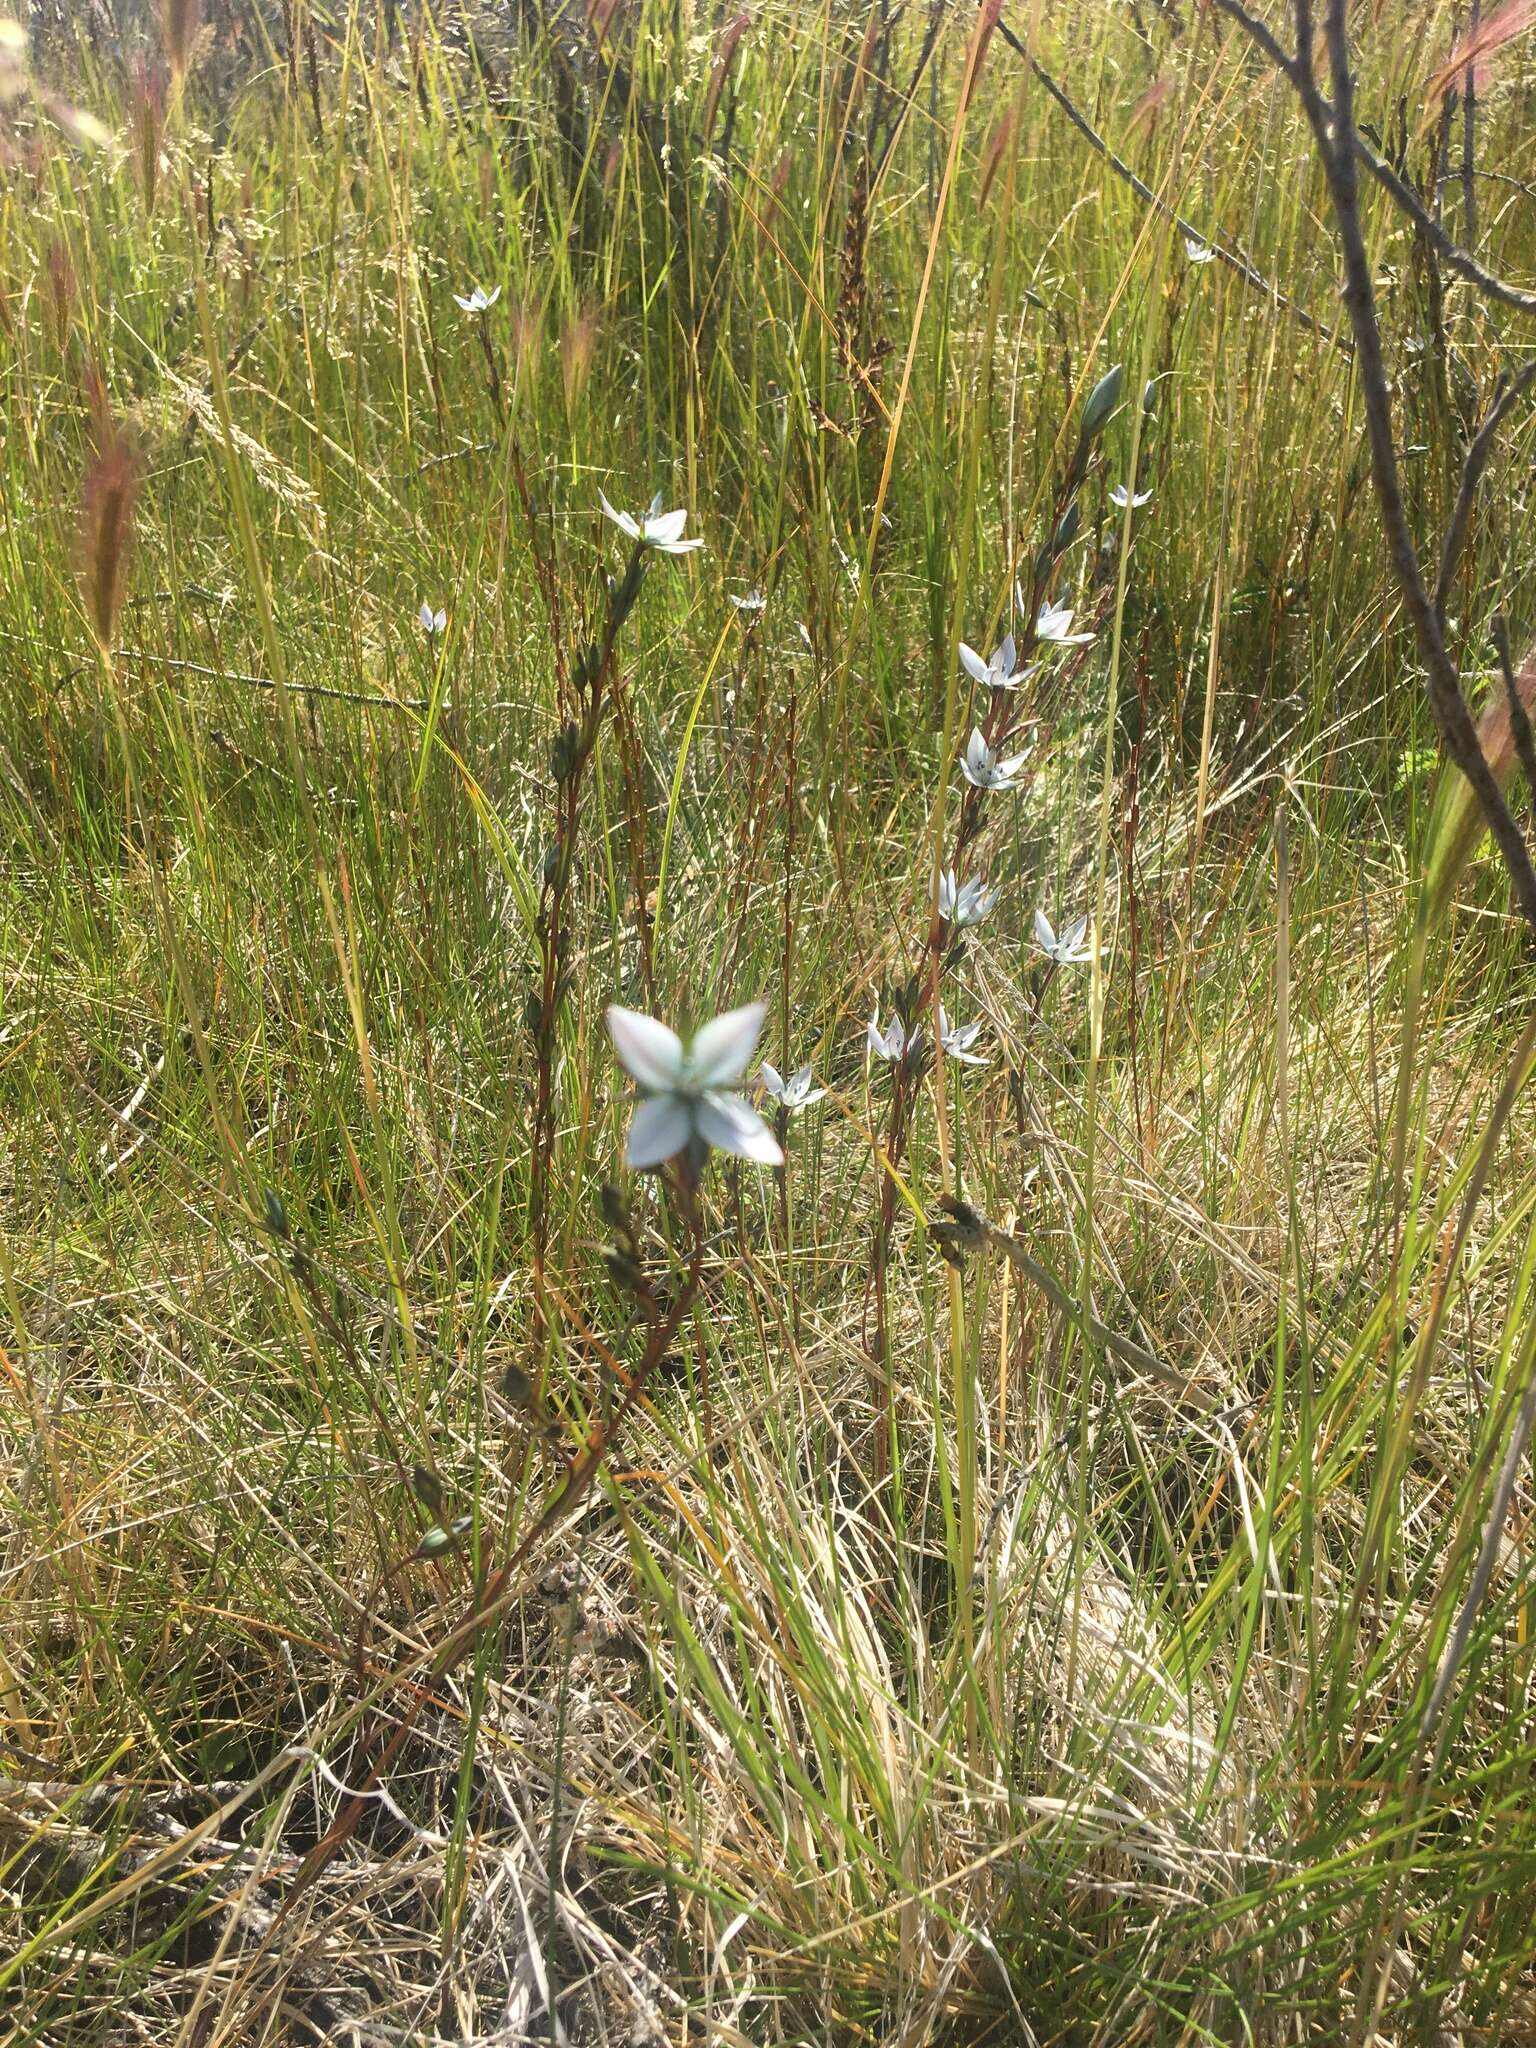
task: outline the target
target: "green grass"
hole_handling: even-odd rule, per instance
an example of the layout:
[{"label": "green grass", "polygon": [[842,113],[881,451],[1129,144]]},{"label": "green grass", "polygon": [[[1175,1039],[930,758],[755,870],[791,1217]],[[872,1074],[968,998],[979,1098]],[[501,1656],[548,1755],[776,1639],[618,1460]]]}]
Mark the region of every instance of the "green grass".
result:
[{"label": "green grass", "polygon": [[[1531,1495],[1525,1476],[1439,1720],[1426,1718],[1536,1356],[1536,1148],[1524,1070],[1530,958],[1492,861],[1474,860],[1426,937],[1419,1032],[1402,1063],[1436,741],[1375,521],[1350,359],[1145,207],[995,37],[962,113],[974,14],[954,12],[909,98],[927,20],[779,6],[757,13],[711,89],[719,20],[635,2],[610,27],[487,39],[300,2],[297,61],[249,8],[213,28],[153,127],[151,193],[125,53],[71,45],[15,103],[0,187],[0,971],[0,2014],[8,2043],[552,2039],[777,2043],[1523,2042],[1535,2030]],[[1011,24],[1138,176],[1320,322],[1340,319],[1323,189],[1294,109],[1213,14],[1026,9]],[[661,1015],[686,1022],[762,994],[767,1055],[830,1089],[791,1124],[784,1178],[715,1159],[704,1177],[702,1287],[581,1508],[562,1529],[528,1535],[642,1344],[606,1259],[601,1182],[625,1180],[644,1260],[682,1289],[686,1208],[620,1163],[629,1105],[602,1019],[613,998],[648,1009],[647,952]],[[1048,582],[1097,638],[1044,661],[1019,696],[1035,730],[1027,789],[988,798],[967,866],[1002,892],[944,991],[991,1057],[923,1079],[897,1160],[863,1026],[924,960],[936,846],[949,859],[972,707],[956,644],[992,645],[1055,517],[1086,394],[1119,362],[1128,398],[1092,447],[1075,537]],[[555,813],[549,750],[624,555],[597,497],[637,510],[659,489],[706,548],[653,566],[617,644],[616,697],[581,792],[542,1273],[532,1258],[538,883]],[[1489,315],[1368,197],[1412,518],[1430,540],[1522,323]],[[1532,416],[1520,409],[1492,465],[1451,609],[1453,647],[1484,690],[1494,610],[1533,630]],[[81,501],[101,437],[99,390],[139,452],[134,552],[107,654],[81,592]],[[1418,119],[1454,15],[1389,4],[1357,25],[1362,120]],[[1517,41],[1484,87],[1478,160],[1527,179],[1536,68]],[[1057,1297],[988,1248],[952,1275],[921,1225],[954,1189],[1018,1233]],[[1488,179],[1479,246],[1510,277],[1536,273],[1528,193]],[[1096,910],[1101,963],[1046,976],[1030,938],[1033,909]],[[466,1544],[422,1563],[414,1465],[439,1472]],[[886,1165],[896,1169],[882,1362],[871,1280]],[[478,1585],[529,1542],[491,1623],[466,1631]],[[1134,458],[1153,499],[1129,521],[1107,498]],[[1410,1138],[1401,1187],[1388,1169],[1400,1086]],[[476,281],[502,289],[483,323],[453,302]],[[113,132],[82,141],[45,83]],[[505,1374],[543,1375],[542,1418]]]}]

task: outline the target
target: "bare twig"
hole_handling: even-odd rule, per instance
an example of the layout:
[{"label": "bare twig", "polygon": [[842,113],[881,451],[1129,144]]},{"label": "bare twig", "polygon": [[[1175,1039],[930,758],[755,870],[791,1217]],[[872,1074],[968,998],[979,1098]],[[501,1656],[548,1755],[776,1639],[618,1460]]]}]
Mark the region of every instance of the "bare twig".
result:
[{"label": "bare twig", "polygon": [[441,467],[493,451],[496,446],[494,441],[486,440],[468,443],[458,448],[447,450],[423,459],[412,469],[395,473],[396,481],[410,481],[418,479]]},{"label": "bare twig", "polygon": [[165,670],[259,689],[401,711],[421,712],[428,709],[427,700],[399,698],[381,693],[359,692],[334,686],[275,679],[258,674],[230,671],[141,649],[122,648],[114,650],[114,661],[147,663]]},{"label": "bare twig", "polygon": [[[1536,197],[1536,182],[1520,178],[1508,173],[1476,166],[1473,173],[1474,177],[1488,183],[1497,184],[1519,193],[1526,198]],[[1458,171],[1455,181],[1449,173],[1438,174],[1436,182],[1438,188],[1460,179]]]},{"label": "bare twig", "polygon": [[544,1267],[555,1143],[555,1068],[558,1019],[571,979],[571,937],[565,921],[567,899],[577,853],[583,782],[613,690],[619,633],[639,597],[648,566],[645,544],[637,538],[622,579],[610,579],[602,628],[583,651],[570,680],[579,716],[564,723],[553,745],[551,763],[555,788],[555,817],[552,841],[545,857],[535,924],[539,960],[537,985],[529,996],[528,1020],[535,1049],[536,1084],[528,1210],[535,1308],[542,1330],[546,1316]]},{"label": "bare twig", "polygon": [[[1536,314],[1536,293],[1512,286],[1484,266],[1452,236],[1421,201],[1404,179],[1356,131],[1353,137],[1354,153],[1431,243],[1443,264],[1479,289],[1488,298],[1524,314]],[[1218,0],[1218,4],[1226,5],[1228,0]]]},{"label": "bare twig", "polygon": [[[1351,150],[1429,241],[1443,264],[1496,302],[1526,314],[1536,313],[1536,293],[1507,284],[1454,239],[1408,184],[1349,121]],[[1289,54],[1266,24],[1238,0],[1215,0],[1218,7],[1244,31],[1305,98],[1300,59]],[[1306,73],[1315,106],[1330,123],[1334,112],[1312,77],[1309,46]]]},{"label": "bare twig", "polygon": [[1349,340],[1308,313],[1266,278],[1245,255],[1222,246],[1220,241],[1195,226],[1157,195],[1097,132],[1073,100],[1003,20],[998,22],[998,32],[1010,48],[1022,59],[1089,145],[1148,206],[1188,237],[1213,250],[1218,259],[1277,306],[1291,314],[1308,331],[1348,353]]},{"label": "bare twig", "polygon": [[1504,1532],[1524,1456],[1536,1423],[1536,1371],[1527,1383],[1500,1468],[1475,1567],[1434,1682],[1421,1724],[1420,1753],[1434,1740],[1431,1775],[1439,1768],[1450,1726],[1440,1724],[1443,1712],[1500,1555]]},{"label": "bare twig", "polygon": [[1489,413],[1466,450],[1458,493],[1444,539],[1434,595],[1434,608],[1443,631],[1446,603],[1467,535],[1476,494],[1501,424],[1536,376],[1536,363],[1527,363],[1512,380],[1501,376]]},{"label": "bare twig", "polygon": [[1319,91],[1313,69],[1313,21],[1310,0],[1296,0],[1297,55],[1288,68],[1311,126],[1328,181],[1344,270],[1343,297],[1353,333],[1375,493],[1396,579],[1426,670],[1430,702],[1447,752],[1469,781],[1506,865],[1522,914],[1536,931],[1536,873],[1526,839],[1508,807],[1478,739],[1455,665],[1447,650],[1436,605],[1426,585],[1404,505],[1370,264],[1361,223],[1352,80],[1349,65],[1345,0],[1328,0],[1325,31],[1334,96],[1331,108]]},{"label": "bare twig", "polygon": [[[277,679],[262,674],[232,671],[142,648],[119,646],[112,649],[112,659],[116,664],[140,663],[168,671],[262,690],[348,702],[384,709],[422,712],[428,708],[426,700],[400,698],[381,693],[360,692],[329,685]],[[0,641],[37,645],[20,634],[0,630]]]}]

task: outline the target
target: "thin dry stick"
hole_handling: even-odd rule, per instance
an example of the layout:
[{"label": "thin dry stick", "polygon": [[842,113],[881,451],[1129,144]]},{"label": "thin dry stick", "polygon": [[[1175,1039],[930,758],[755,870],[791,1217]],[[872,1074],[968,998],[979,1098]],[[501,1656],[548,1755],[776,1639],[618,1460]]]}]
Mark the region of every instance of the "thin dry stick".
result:
[{"label": "thin dry stick", "polygon": [[1536,363],[1527,363],[1513,379],[1500,377],[1492,407],[1467,449],[1455,504],[1445,536],[1434,594],[1434,609],[1443,631],[1446,603],[1468,532],[1476,494],[1498,432],[1505,418],[1536,376]]},{"label": "thin dry stick", "polygon": [[[1497,303],[1527,314],[1536,313],[1536,293],[1506,283],[1457,242],[1401,176],[1376,151],[1351,123],[1350,143],[1353,153],[1428,239],[1443,264]],[[1301,67],[1265,23],[1238,0],[1215,0],[1215,4],[1245,31],[1299,92],[1303,92]],[[1312,79],[1309,47],[1307,71],[1316,104],[1328,122],[1333,121],[1333,110]]]},{"label": "thin dry stick", "polygon": [[554,1075],[558,1019],[570,978],[570,934],[564,921],[577,850],[583,778],[598,738],[612,681],[619,633],[638,599],[647,569],[646,545],[637,539],[622,579],[610,581],[606,614],[600,635],[587,646],[572,676],[581,717],[565,724],[554,742],[552,763],[556,786],[556,815],[553,841],[546,854],[535,924],[539,958],[539,983],[530,996],[529,1018],[536,1058],[536,1097],[533,1123],[528,1215],[534,1301],[541,1347],[545,1322],[544,1269],[555,1145]]},{"label": "thin dry stick", "polygon": [[[1478,739],[1455,666],[1446,647],[1439,607],[1426,586],[1404,507],[1370,263],[1361,220],[1353,81],[1348,50],[1348,0],[1327,0],[1324,33],[1334,99],[1330,108],[1314,75],[1314,25],[1311,0],[1295,0],[1296,53],[1285,68],[1299,95],[1325,170],[1344,270],[1343,296],[1352,327],[1378,509],[1398,585],[1427,671],[1429,695],[1446,751],[1468,779],[1506,864],[1522,913],[1536,931],[1536,873],[1525,838],[1506,803]],[[1417,1807],[1423,1759],[1487,1586],[1513,1482],[1536,1412],[1536,1381],[1532,1375],[1500,1474],[1483,1547],[1421,1725],[1419,1745],[1404,1789],[1409,1810]],[[1406,1914],[1399,1890],[1417,1835],[1417,1820],[1395,1861],[1367,1953],[1361,1986],[1373,1982],[1369,2000],[1361,1999],[1359,2039],[1370,2038],[1381,2018],[1392,1982],[1391,1961]],[[1441,555],[1450,576],[1461,549],[1454,516]],[[1528,1025],[1517,1068],[1525,1067],[1534,1024]],[[1220,0],[1230,11],[1236,0]]]},{"label": "thin dry stick", "polygon": [[1521,912],[1536,931],[1536,872],[1526,840],[1503,797],[1483,750],[1442,632],[1436,606],[1426,587],[1402,496],[1388,382],[1382,352],[1373,281],[1360,213],[1352,82],[1343,0],[1328,0],[1326,32],[1335,97],[1331,108],[1317,87],[1312,64],[1313,24],[1310,0],[1296,0],[1298,54],[1290,67],[1325,169],[1344,269],[1343,297],[1353,332],[1375,494],[1396,580],[1425,665],[1430,702],[1448,755],[1470,782],[1508,871]]},{"label": "thin dry stick", "polygon": [[1011,49],[1023,60],[1085,140],[1108,165],[1156,213],[1176,226],[1187,237],[1213,250],[1219,260],[1278,307],[1290,313],[1301,326],[1331,344],[1348,352],[1348,340],[1310,314],[1269,281],[1245,255],[1222,246],[1220,242],[1189,222],[1147,185],[1098,133],[1062,87],[1005,23],[999,20],[998,32]]},{"label": "thin dry stick", "polygon": [[230,671],[142,649],[122,648],[114,651],[114,659],[149,664],[167,671],[194,675],[212,680],[307,697],[351,703],[376,708],[420,713],[430,709],[427,699],[394,697],[386,694],[355,691],[339,687],[284,679],[280,681],[260,674]]}]

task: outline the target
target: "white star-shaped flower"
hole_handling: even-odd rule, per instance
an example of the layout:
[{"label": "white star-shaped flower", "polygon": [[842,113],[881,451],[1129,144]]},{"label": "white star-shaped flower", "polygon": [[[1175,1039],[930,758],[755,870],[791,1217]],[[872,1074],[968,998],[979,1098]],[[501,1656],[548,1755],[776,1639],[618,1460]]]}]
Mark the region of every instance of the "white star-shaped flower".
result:
[{"label": "white star-shaped flower", "polygon": [[1092,947],[1084,942],[1089,924],[1086,915],[1080,916],[1058,934],[1043,910],[1037,908],[1034,917],[1034,938],[1038,948],[1059,966],[1083,964],[1092,958]]},{"label": "white star-shaped flower", "polygon": [[826,1088],[813,1086],[813,1070],[809,1062],[802,1066],[786,1080],[770,1062],[762,1061],[758,1077],[766,1094],[779,1103],[791,1114],[823,1098],[827,1092]]},{"label": "white star-shaped flower", "polygon": [[1184,242],[1187,259],[1193,265],[1197,266],[1207,264],[1215,260],[1217,252],[1213,247],[1194,237],[1186,236]]},{"label": "white star-shaped flower", "polygon": [[997,901],[998,891],[987,887],[983,879],[974,877],[959,885],[953,868],[940,873],[938,903],[941,919],[959,929],[980,925]]},{"label": "white star-shaped flower", "polygon": [[494,306],[502,293],[499,285],[488,292],[481,286],[476,284],[467,296],[454,293],[455,303],[464,311],[470,313],[482,313]]},{"label": "white star-shaped flower", "polygon": [[867,1025],[866,1035],[869,1047],[878,1056],[893,1064],[916,1052],[922,1044],[922,1032],[914,1029],[909,1035],[899,1015],[893,1012],[889,1024],[883,1032],[880,1027],[878,1007]]},{"label": "white star-shaped flower", "polygon": [[1039,640],[1054,645],[1081,645],[1090,643],[1095,635],[1091,633],[1072,634],[1071,627],[1074,614],[1071,608],[1051,605],[1048,601],[1042,606],[1036,622],[1036,635]]},{"label": "white star-shaped flower", "polygon": [[974,648],[963,642],[959,645],[959,656],[962,667],[978,683],[993,689],[1014,689],[1028,675],[1028,668],[1021,670],[1016,667],[1016,644],[1012,634],[1008,634],[985,661]]},{"label": "white star-shaped flower", "polygon": [[698,1029],[686,1048],[677,1033],[660,1021],[616,1005],[608,1007],[607,1022],[621,1064],[639,1086],[645,1098],[632,1119],[625,1157],[632,1169],[655,1167],[690,1147],[700,1161],[710,1147],[771,1167],[783,1164],[783,1154],[771,1130],[743,1096],[731,1090],[750,1064],[767,1006],[758,1002],[730,1010]]},{"label": "white star-shaped flower", "polygon": [[685,508],[662,513],[662,496],[658,491],[647,513],[638,518],[615,508],[600,491],[600,500],[604,514],[632,540],[666,554],[679,555],[703,546],[702,537],[682,538],[688,515]]},{"label": "white star-shaped flower", "polygon": [[1117,484],[1110,487],[1108,494],[1110,501],[1120,509],[1126,509],[1127,505],[1132,509],[1138,508],[1151,500],[1154,493],[1150,490],[1139,492],[1128,492],[1127,487],[1121,484]]},{"label": "white star-shaped flower", "polygon": [[965,778],[975,787],[986,790],[1005,791],[1019,787],[1019,774],[1026,757],[1022,754],[1000,759],[988,745],[979,728],[974,727],[960,765]]},{"label": "white star-shaped flower", "polygon": [[965,1025],[951,1024],[941,1004],[939,1012],[940,1039],[946,1057],[965,1065],[984,1065],[988,1056],[972,1050],[982,1028],[980,1021]]},{"label": "white star-shaped flower", "polygon": [[446,630],[447,618],[445,609],[439,608],[435,610],[429,602],[423,601],[418,614],[418,621],[423,631],[430,637],[440,635]]}]

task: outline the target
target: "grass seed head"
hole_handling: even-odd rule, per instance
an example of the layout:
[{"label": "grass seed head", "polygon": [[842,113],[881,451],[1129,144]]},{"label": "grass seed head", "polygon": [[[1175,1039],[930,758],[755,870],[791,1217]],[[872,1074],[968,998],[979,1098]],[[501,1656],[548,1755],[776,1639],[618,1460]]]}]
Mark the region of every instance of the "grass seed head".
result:
[{"label": "grass seed head", "polygon": [[201,0],[164,0],[162,12],[162,31],[166,54],[173,77],[178,83],[185,77],[191,65],[201,17]]},{"label": "grass seed head", "polygon": [[107,416],[98,429],[96,452],[86,474],[82,493],[80,527],[80,580],[91,630],[103,652],[111,648],[126,589],[132,547],[134,515],[139,485],[139,464],[132,444],[118,423]]}]

